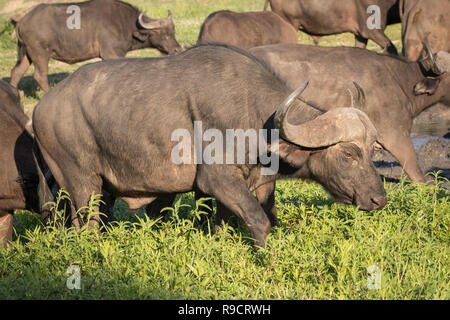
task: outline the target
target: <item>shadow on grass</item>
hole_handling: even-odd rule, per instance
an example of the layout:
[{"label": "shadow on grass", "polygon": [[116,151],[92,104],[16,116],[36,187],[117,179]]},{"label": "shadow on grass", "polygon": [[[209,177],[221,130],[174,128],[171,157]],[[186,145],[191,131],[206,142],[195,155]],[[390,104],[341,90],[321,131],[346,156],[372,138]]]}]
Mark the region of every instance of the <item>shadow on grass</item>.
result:
[{"label": "shadow on grass", "polygon": [[[42,91],[35,79],[31,76],[26,76],[21,79],[19,84],[18,89],[23,91],[25,96],[30,97],[36,99],[40,99],[38,92]],[[69,76],[71,74],[66,72],[58,73],[48,75],[48,79],[50,87],[52,87]],[[2,79],[10,83],[10,77],[6,77]]]},{"label": "shadow on grass", "polygon": [[39,266],[29,266],[25,265],[22,271],[21,277],[13,276],[7,276],[0,280],[0,299],[5,300],[9,299],[44,300],[89,300],[96,299],[119,300],[139,299],[150,300],[183,300],[190,299],[191,297],[183,295],[173,289],[160,288],[153,284],[151,280],[142,281],[144,280],[130,276],[126,277],[122,274],[117,272],[112,272],[107,268],[102,272],[102,270],[92,271],[84,271],[81,264],[80,284],[80,288],[69,289],[70,284],[74,282],[70,278],[70,272],[66,275],[59,275],[50,276],[45,268],[39,269]]}]

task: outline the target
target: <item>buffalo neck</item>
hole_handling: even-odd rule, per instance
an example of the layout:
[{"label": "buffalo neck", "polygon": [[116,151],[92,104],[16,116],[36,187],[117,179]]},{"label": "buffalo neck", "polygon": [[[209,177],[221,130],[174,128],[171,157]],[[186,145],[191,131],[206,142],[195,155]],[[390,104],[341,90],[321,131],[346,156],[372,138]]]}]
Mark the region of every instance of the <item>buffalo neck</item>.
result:
[{"label": "buffalo neck", "polygon": [[[307,179],[311,178],[311,172],[308,165],[311,152],[309,150],[305,150],[284,140],[282,136],[280,137],[279,146],[281,151],[281,144],[288,147],[290,151],[286,154],[279,154],[279,171],[274,175],[261,175],[261,166],[259,165],[252,168],[248,181],[249,187],[251,190],[255,190],[259,186],[278,180],[297,178]],[[301,124],[310,121],[314,119],[323,112],[298,99],[297,99],[292,102],[292,111],[288,113],[288,121],[293,124]],[[274,116],[280,102],[272,109],[268,108],[267,100],[265,106],[266,106],[265,115],[270,114],[270,118],[266,122],[264,128],[269,129],[277,129],[274,124]],[[296,159],[302,158],[296,165],[289,164],[284,157],[291,156],[294,151]]]},{"label": "buffalo neck", "polygon": [[254,191],[261,186],[270,183],[274,182],[278,180],[295,179],[312,179],[312,175],[309,166],[309,159],[310,153],[306,152],[309,153],[305,155],[305,160],[303,164],[296,167],[292,166],[282,159],[280,159],[280,167],[278,173],[274,175],[261,175],[261,166],[257,166],[252,169],[248,179],[247,178],[249,190]]},{"label": "buffalo neck", "polygon": [[150,40],[150,38],[148,38],[144,41],[140,41],[136,39],[133,37],[130,50],[136,50],[143,49],[147,48],[152,47]]}]

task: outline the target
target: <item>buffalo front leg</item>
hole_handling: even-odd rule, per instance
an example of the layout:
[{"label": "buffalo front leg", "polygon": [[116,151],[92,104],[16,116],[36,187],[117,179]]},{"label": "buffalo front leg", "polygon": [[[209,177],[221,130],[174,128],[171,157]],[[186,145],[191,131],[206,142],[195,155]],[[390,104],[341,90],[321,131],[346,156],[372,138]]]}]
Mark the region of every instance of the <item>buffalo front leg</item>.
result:
[{"label": "buffalo front leg", "polygon": [[358,35],[355,35],[355,47],[362,48],[366,48],[368,41],[368,39]]},{"label": "buffalo front leg", "polygon": [[418,165],[417,156],[415,152],[411,138],[405,133],[401,134],[394,134],[390,135],[390,139],[386,141],[381,141],[385,148],[398,160],[400,164],[404,169],[405,172],[413,182],[420,183],[424,183],[426,179],[424,174]]},{"label": "buffalo front leg", "polygon": [[40,66],[38,67],[35,63],[35,68],[34,77],[37,82],[41,88],[44,92],[48,92],[50,88],[49,86],[48,79],[48,66]]},{"label": "buffalo front leg", "polygon": [[243,220],[255,242],[256,247],[265,247],[265,240],[271,229],[271,223],[263,209],[257,200],[249,190],[244,179],[240,173],[238,173],[235,167],[218,166],[217,168],[203,169],[199,170],[197,181],[198,186],[204,193],[213,195],[219,202],[236,215]]},{"label": "buffalo front leg", "polygon": [[272,182],[261,186],[256,189],[256,196],[259,202],[263,208],[266,214],[270,221],[272,226],[277,226],[279,225],[277,217],[277,210],[275,204],[275,194],[276,182]]},{"label": "buffalo front leg", "polygon": [[10,213],[5,211],[0,211],[0,245],[4,248],[8,247],[8,243],[12,241],[12,232],[13,218],[13,214]]},{"label": "buffalo front leg", "polygon": [[[275,226],[280,226],[277,218],[277,210],[275,204],[275,197],[274,190],[275,192],[276,182],[271,182],[257,188],[255,192],[257,197],[258,201],[262,207],[270,221],[272,227]],[[229,210],[222,204],[217,200],[217,206],[215,223],[215,227],[216,233],[223,223],[227,223],[231,217],[233,213]]]},{"label": "buffalo front leg", "polygon": [[315,45],[319,45],[320,36],[311,36]]}]

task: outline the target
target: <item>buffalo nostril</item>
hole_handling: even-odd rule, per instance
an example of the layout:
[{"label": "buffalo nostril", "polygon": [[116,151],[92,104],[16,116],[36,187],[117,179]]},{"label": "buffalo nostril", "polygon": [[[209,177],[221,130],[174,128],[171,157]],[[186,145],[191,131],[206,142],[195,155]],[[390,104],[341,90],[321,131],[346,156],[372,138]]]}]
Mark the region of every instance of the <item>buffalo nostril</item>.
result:
[{"label": "buffalo nostril", "polygon": [[387,200],[385,196],[381,196],[377,197],[371,198],[371,201],[376,205],[376,209],[380,209],[384,207],[386,205],[387,201]]}]

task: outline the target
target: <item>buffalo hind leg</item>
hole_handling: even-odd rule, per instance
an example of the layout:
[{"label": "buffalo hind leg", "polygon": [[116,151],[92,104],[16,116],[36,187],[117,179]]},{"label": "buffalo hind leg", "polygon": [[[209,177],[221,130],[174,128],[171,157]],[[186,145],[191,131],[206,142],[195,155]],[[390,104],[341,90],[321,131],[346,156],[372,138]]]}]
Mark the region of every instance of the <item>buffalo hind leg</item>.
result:
[{"label": "buffalo hind leg", "polygon": [[100,209],[99,205],[91,204],[90,202],[92,195],[99,195],[102,191],[102,179],[98,176],[87,177],[81,173],[76,172],[76,170],[68,170],[71,172],[69,180],[65,176],[61,181],[61,186],[66,189],[70,196],[71,201],[70,208],[70,220],[71,224],[77,230],[87,223],[90,228],[99,230],[100,228],[101,217],[98,213]]},{"label": "buffalo hind leg", "polygon": [[176,194],[170,194],[166,195],[160,196],[159,197],[146,206],[146,213],[152,218],[158,218],[160,217],[165,213],[160,211],[166,208],[171,207],[176,197]]},{"label": "buffalo hind leg", "polygon": [[0,211],[0,245],[4,248],[8,247],[8,243],[12,241],[12,232],[13,218],[13,214],[5,211]]},{"label": "buffalo hind leg", "polygon": [[[31,62],[25,51],[25,47],[21,48],[19,42],[19,47],[18,60],[14,68],[12,69],[11,74],[10,84],[14,87],[17,88],[20,81],[23,77],[26,71],[27,71],[31,64]],[[23,43],[22,46],[24,46]]]},{"label": "buffalo hind leg", "polygon": [[[214,204],[213,203],[213,199],[209,199],[205,200],[204,198],[211,198],[211,196],[202,192],[198,190],[199,191],[195,191],[195,206],[197,206],[197,204],[200,199],[204,199],[201,203],[204,205],[198,208],[199,211],[203,211],[205,214],[200,217],[199,225],[201,225],[205,222],[212,216]],[[217,213],[217,208],[216,210],[216,215]]]}]

